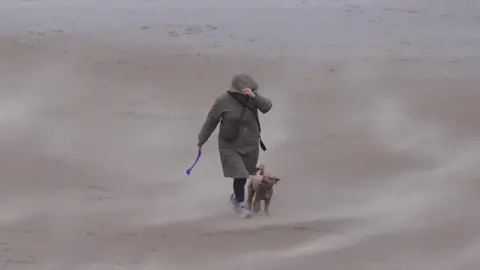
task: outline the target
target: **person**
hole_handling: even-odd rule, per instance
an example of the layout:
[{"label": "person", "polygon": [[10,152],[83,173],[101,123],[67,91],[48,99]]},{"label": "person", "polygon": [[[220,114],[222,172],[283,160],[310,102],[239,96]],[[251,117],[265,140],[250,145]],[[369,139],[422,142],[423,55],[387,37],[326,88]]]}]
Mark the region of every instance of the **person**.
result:
[{"label": "person", "polygon": [[270,111],[272,107],[272,101],[258,93],[258,85],[250,75],[246,74],[238,74],[233,77],[230,87],[223,93],[216,98],[214,103],[208,112],[206,119],[198,135],[198,146],[200,151],[220,122],[218,138],[218,149],[224,177],[233,179],[233,192],[230,196],[230,200],[237,215],[243,218],[251,216],[245,201],[245,185],[248,177],[255,174],[259,155],[259,145],[265,151],[266,149],[260,136],[261,129],[258,119],[258,110],[264,114]]}]

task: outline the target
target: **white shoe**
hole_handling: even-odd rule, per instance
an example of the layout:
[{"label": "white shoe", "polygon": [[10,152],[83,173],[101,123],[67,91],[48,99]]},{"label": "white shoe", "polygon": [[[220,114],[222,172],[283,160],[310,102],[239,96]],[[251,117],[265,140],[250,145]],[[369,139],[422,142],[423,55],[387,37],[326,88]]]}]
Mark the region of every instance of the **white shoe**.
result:
[{"label": "white shoe", "polygon": [[251,213],[248,209],[248,208],[245,202],[239,203],[236,201],[235,196],[233,193],[230,196],[230,200],[233,206],[235,213],[241,218],[246,218],[250,217]]}]

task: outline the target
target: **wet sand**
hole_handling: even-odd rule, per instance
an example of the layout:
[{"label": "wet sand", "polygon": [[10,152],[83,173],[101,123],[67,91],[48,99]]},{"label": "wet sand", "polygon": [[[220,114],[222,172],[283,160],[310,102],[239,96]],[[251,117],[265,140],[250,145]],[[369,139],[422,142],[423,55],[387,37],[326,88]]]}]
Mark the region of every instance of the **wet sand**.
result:
[{"label": "wet sand", "polygon": [[[0,9],[0,269],[38,270],[183,269],[225,269],[454,270],[480,270],[480,125],[478,120],[480,96],[480,5],[473,1],[260,1],[142,1],[124,0],[105,5],[94,1],[4,1]],[[261,153],[261,161],[283,180],[276,188],[269,218],[260,214],[249,220],[235,218],[228,201],[232,181],[223,178],[216,146],[216,131],[205,147],[204,155],[190,177],[183,174],[196,156],[196,136],[215,97],[226,89],[234,72],[250,72],[259,82],[261,92],[275,103],[271,112],[261,116],[263,137],[269,151]]]}]

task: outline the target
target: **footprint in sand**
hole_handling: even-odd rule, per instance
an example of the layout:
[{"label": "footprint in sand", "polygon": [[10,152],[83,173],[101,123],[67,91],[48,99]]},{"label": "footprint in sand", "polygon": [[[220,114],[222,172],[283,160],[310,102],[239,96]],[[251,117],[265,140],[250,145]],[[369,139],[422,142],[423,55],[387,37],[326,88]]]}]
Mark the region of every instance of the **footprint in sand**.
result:
[{"label": "footprint in sand", "polygon": [[169,36],[174,37],[175,37],[179,36],[178,32],[176,30],[172,30],[168,32],[169,34]]},{"label": "footprint in sand", "polygon": [[389,11],[398,12],[402,13],[415,14],[419,14],[422,12],[419,10],[412,10],[406,9],[390,8],[386,8],[382,10]]},{"label": "footprint in sand", "polygon": [[184,34],[188,35],[197,34],[201,34],[203,31],[204,30],[200,27],[196,26],[190,26],[184,29]]},{"label": "footprint in sand", "polygon": [[406,45],[410,45],[411,43],[408,41],[397,41],[398,44]]},{"label": "footprint in sand", "polygon": [[206,25],[207,28],[211,30],[218,30],[219,28],[217,26],[211,25]]},{"label": "footprint in sand", "polygon": [[216,41],[210,46],[215,47],[221,47],[222,45],[222,43],[218,41]]}]

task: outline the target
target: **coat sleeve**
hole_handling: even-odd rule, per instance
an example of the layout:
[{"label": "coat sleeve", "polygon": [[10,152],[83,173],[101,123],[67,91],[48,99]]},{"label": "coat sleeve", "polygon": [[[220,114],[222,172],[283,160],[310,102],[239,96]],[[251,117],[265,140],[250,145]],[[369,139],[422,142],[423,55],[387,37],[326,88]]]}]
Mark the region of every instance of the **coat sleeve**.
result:
[{"label": "coat sleeve", "polygon": [[215,100],[215,101],[213,105],[210,109],[208,113],[205,121],[198,135],[198,146],[200,147],[204,145],[208,140],[212,133],[216,128],[221,119],[222,115],[221,103],[221,99],[220,97]]},{"label": "coat sleeve", "polygon": [[256,93],[254,100],[257,107],[261,112],[265,114],[266,113],[270,111],[272,107],[272,103],[271,100],[265,97],[264,97],[258,93]]}]

